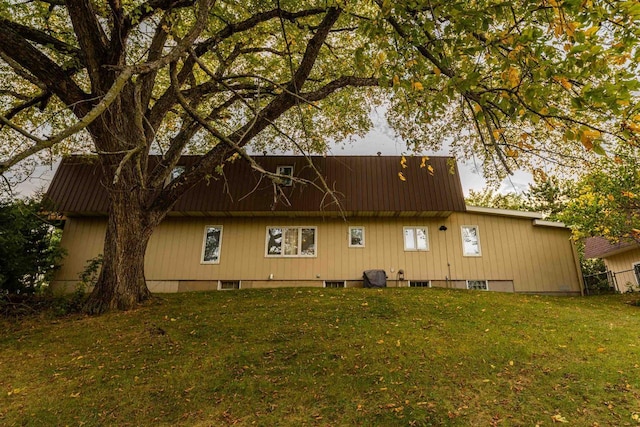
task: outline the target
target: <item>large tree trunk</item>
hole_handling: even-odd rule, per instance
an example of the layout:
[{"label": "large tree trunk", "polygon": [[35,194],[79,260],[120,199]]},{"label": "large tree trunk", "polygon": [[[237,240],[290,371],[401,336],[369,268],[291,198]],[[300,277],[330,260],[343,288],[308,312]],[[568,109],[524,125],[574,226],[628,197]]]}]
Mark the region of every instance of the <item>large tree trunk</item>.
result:
[{"label": "large tree trunk", "polygon": [[92,314],[99,314],[113,309],[126,310],[131,309],[141,302],[149,298],[151,294],[146,285],[144,270],[144,262],[147,245],[154,229],[159,224],[159,219],[154,220],[153,215],[143,209],[141,202],[141,192],[116,190],[110,190],[111,203],[104,247],[102,269],[96,285],[85,305],[85,312]]}]

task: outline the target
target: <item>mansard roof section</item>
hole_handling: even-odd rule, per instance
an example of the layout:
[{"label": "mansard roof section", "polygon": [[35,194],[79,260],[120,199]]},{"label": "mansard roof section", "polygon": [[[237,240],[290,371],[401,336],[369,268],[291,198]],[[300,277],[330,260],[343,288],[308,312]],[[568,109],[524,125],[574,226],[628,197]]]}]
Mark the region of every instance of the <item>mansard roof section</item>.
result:
[{"label": "mansard roof section", "polygon": [[[447,216],[454,212],[466,211],[460,179],[455,161],[449,157],[431,157],[423,163],[422,157],[406,157],[406,162],[402,162],[402,156],[282,156],[255,156],[255,161],[268,171],[290,171],[285,166],[291,166],[294,177],[309,182],[305,183],[294,180],[291,185],[275,185],[272,180],[252,169],[249,164],[241,159],[225,164],[221,173],[212,170],[210,177],[189,190],[174,206],[171,215],[191,215],[276,216],[287,215],[408,216]],[[105,184],[109,181],[104,175],[97,159],[84,156],[71,156],[62,160],[47,193],[56,210],[67,215],[104,215],[108,209],[108,197]],[[187,169],[197,161],[198,156],[183,156],[178,164]],[[323,185],[316,171],[320,173],[335,198],[319,189]],[[150,164],[158,163],[159,158],[152,158]]]}]

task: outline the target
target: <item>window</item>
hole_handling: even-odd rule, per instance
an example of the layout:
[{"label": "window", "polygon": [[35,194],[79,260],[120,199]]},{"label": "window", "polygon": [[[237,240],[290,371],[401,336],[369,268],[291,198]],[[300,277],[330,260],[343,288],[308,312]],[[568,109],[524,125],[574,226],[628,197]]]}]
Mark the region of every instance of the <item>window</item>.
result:
[{"label": "window", "polygon": [[365,247],[365,232],[364,227],[360,226],[349,227],[349,247]]},{"label": "window", "polygon": [[166,179],[164,183],[165,186],[180,176],[184,173],[186,169],[185,166],[175,166],[171,171],[169,175]]},{"label": "window", "polygon": [[182,175],[185,171],[185,166],[175,166],[172,170],[170,175],[170,179],[171,181],[177,178]]},{"label": "window", "polygon": [[481,250],[480,246],[479,237],[478,226],[462,226],[461,228],[462,240],[463,256],[481,256]]},{"label": "window", "polygon": [[219,283],[218,289],[221,290],[227,290],[240,289],[241,284],[240,280],[220,280]]},{"label": "window", "polygon": [[640,287],[640,262],[637,262],[633,264],[633,267],[637,283]]},{"label": "window", "polygon": [[[287,166],[277,166],[276,173],[279,175],[293,176],[293,166],[289,165],[285,165]],[[282,186],[291,186],[293,181],[291,180],[293,179],[285,179],[283,178]]]},{"label": "window", "polygon": [[467,289],[478,290],[488,290],[488,282],[485,280],[468,280],[467,283]]},{"label": "window", "polygon": [[266,256],[271,257],[316,257],[316,227],[268,227],[266,239]]},{"label": "window", "polygon": [[425,251],[429,250],[428,241],[428,232],[426,227],[403,227],[404,237],[404,251]]},{"label": "window", "polygon": [[327,288],[345,288],[345,281],[324,281],[324,287]]},{"label": "window", "polygon": [[222,233],[222,226],[206,226],[205,229],[202,253],[202,258],[201,263],[206,264],[219,264]]},{"label": "window", "polygon": [[410,281],[409,283],[409,287],[425,287],[427,288],[431,287],[430,281]]}]

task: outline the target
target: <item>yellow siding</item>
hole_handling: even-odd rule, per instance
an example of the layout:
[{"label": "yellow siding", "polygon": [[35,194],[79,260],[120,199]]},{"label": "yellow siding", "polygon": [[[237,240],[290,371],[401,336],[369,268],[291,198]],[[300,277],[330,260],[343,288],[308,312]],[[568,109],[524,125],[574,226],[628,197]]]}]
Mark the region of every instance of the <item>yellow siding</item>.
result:
[{"label": "yellow siding", "polygon": [[[348,222],[334,218],[267,218],[255,217],[181,218],[171,217],[164,221],[151,238],[146,259],[147,280],[159,283],[180,283],[180,289],[199,289],[198,280],[208,289],[214,287],[218,280],[242,280],[245,287],[296,285],[300,284],[322,286],[322,280],[361,280],[363,269],[385,269],[393,286],[399,269],[404,269],[405,287],[409,280],[431,280],[457,287],[466,287],[464,280],[489,280],[489,290],[547,293],[580,293],[580,283],[568,230],[548,227],[533,227],[531,219],[503,217],[477,213],[453,214],[447,218],[350,218]],[[87,260],[101,252],[105,229],[105,219],[73,219],[68,221],[64,231],[63,244],[69,252],[65,265],[55,279],[60,282],[76,280]],[[265,258],[266,230],[268,226],[316,226],[317,258]],[[200,264],[204,232],[207,225],[223,226],[220,264]],[[403,226],[419,226],[428,228],[429,251],[404,252]],[[479,227],[481,257],[462,257],[461,225],[475,225]],[[365,248],[348,248],[348,226],[365,226]],[[441,225],[446,225],[447,231],[438,231]]]},{"label": "yellow siding", "polygon": [[629,288],[629,284],[636,286],[640,285],[637,280],[633,271],[633,265],[640,262],[640,248],[636,248],[631,250],[608,257],[604,259],[607,269],[615,274],[617,286],[620,292],[626,292]]}]

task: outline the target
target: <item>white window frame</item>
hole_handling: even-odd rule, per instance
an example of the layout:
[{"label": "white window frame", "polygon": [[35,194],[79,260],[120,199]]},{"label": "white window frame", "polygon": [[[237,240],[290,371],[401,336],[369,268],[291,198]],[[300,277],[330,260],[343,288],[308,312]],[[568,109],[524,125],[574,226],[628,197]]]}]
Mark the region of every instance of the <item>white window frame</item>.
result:
[{"label": "white window frame", "polygon": [[[460,229],[461,231],[462,251],[464,257],[482,257],[482,252],[479,231],[479,225],[462,225]],[[477,241],[478,253],[471,253],[465,251],[465,238],[464,240],[465,229],[475,229],[476,233]]]},{"label": "white window frame", "polygon": [[[222,291],[241,289],[242,287],[242,281],[240,280],[218,280],[218,285],[217,289],[220,290],[224,290]],[[238,288],[234,288],[226,289],[222,288],[222,283],[225,282],[238,282]]]},{"label": "white window frame", "polygon": [[[348,247],[353,248],[364,248],[365,246],[365,227],[363,226],[351,226],[349,227],[348,242]],[[352,230],[358,230],[356,229],[360,229],[362,233],[362,240],[361,244],[357,245],[352,244]]]},{"label": "white window frame", "polygon": [[[279,175],[283,175],[292,176],[293,178],[294,170],[294,166],[292,165],[278,165],[276,168],[276,173]],[[293,184],[293,180],[291,179],[286,179],[282,178],[282,186],[292,186]],[[288,174],[287,171],[291,171]]]},{"label": "white window frame", "polygon": [[340,287],[331,287],[334,288],[346,288],[346,281],[344,280],[324,280],[323,283],[323,287],[326,288],[327,286],[327,282],[336,283],[342,283],[342,286]]},{"label": "white window frame", "polygon": [[[474,289],[472,290],[477,290],[488,291],[489,289],[489,281],[487,280],[466,280],[466,288],[469,290]],[[469,287],[470,283],[471,282],[484,282],[485,284],[485,289],[471,288]]]},{"label": "white window frame", "polygon": [[[206,225],[204,228],[204,233],[201,252],[200,263],[208,265],[211,264],[218,264],[220,263],[222,243],[223,233],[223,225]],[[207,239],[208,230],[212,228],[220,228],[220,235],[218,243],[218,256],[216,260],[205,261],[205,255]]]},{"label": "white window frame", "polygon": [[[267,226],[265,236],[265,257],[270,258],[316,258],[318,251],[318,237],[317,226],[306,226],[303,225],[299,226]],[[285,231],[291,229],[298,229],[297,248],[298,253],[293,255],[279,254],[269,254],[269,243],[270,237],[269,230],[272,229],[278,229],[282,230],[282,234],[281,239],[284,239]],[[302,229],[314,229],[314,255],[305,255],[301,253],[302,245]],[[282,241],[281,244],[281,251],[282,249]]]},{"label": "white window frame", "polygon": [[[429,243],[429,232],[427,226],[403,226],[403,231],[402,236],[404,251],[415,252],[422,252],[429,251],[430,244]],[[418,229],[424,230],[426,241],[426,248],[418,248],[418,243],[416,230]],[[413,230],[413,237],[415,248],[407,248],[406,241],[406,234],[407,230]]]},{"label": "white window frame", "polygon": [[632,265],[633,273],[636,279],[637,285],[640,286],[640,277],[636,272],[636,266],[640,265],[640,261],[639,261],[632,263]]},{"label": "white window frame", "polygon": [[409,287],[418,288],[424,288],[424,286],[412,286],[412,283],[428,283],[428,284],[427,288],[431,288],[432,286],[431,280],[410,280],[409,283]]}]

